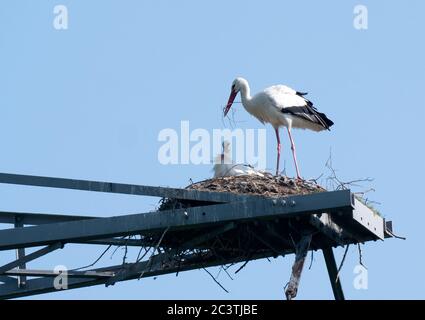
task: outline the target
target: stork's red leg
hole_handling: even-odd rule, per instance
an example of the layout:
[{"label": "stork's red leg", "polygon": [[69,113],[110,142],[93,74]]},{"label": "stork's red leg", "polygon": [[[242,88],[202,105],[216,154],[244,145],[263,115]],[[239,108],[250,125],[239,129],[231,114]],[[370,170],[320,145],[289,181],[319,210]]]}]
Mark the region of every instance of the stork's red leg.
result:
[{"label": "stork's red leg", "polygon": [[293,155],[293,157],[295,165],[297,176],[298,179],[302,179],[299,170],[297,160],[295,144],[292,137],[291,132],[292,131],[288,128],[287,128],[291,144],[291,148]]},{"label": "stork's red leg", "polygon": [[276,173],[276,177],[279,173],[279,168],[280,156],[281,146],[279,134],[279,128],[275,128],[276,135],[277,141],[277,156]]}]

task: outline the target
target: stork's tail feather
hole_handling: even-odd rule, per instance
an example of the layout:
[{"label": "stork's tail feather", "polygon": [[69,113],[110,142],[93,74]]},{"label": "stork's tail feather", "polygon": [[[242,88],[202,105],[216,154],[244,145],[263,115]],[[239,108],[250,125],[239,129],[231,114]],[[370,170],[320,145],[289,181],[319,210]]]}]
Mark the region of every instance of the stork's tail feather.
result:
[{"label": "stork's tail feather", "polygon": [[324,113],[319,112],[315,111],[317,112],[317,116],[321,118],[320,119],[322,123],[327,130],[330,130],[330,127],[335,123],[327,117]]},{"label": "stork's tail feather", "polygon": [[308,94],[308,92],[298,92],[297,90],[296,94],[300,96],[304,96]]}]

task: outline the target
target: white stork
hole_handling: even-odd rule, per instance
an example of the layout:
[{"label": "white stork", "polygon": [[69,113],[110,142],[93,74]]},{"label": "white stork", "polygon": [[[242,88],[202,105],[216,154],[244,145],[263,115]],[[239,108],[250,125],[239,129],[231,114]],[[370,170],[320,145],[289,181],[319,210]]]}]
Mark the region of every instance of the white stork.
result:
[{"label": "white stork", "polygon": [[276,175],[279,174],[280,151],[281,147],[279,133],[279,127],[283,126],[286,127],[289,135],[294,162],[298,179],[301,179],[297,161],[295,145],[291,133],[291,128],[309,129],[315,131],[329,130],[333,123],[324,113],[320,113],[309,100],[303,97],[308,93],[302,93],[284,85],[277,85],[271,86],[251,97],[248,81],[239,77],[233,81],[230,96],[223,115],[226,116],[230,109],[237,94],[240,92],[243,106],[252,115],[258,119],[262,123],[269,123],[274,127],[277,140],[277,156]]},{"label": "white stork", "polygon": [[265,175],[248,165],[240,164],[235,164],[232,162],[231,155],[230,144],[228,141],[224,141],[222,145],[223,149],[222,153],[217,156],[214,161],[214,165],[213,169],[214,173],[214,178],[221,177],[230,176],[253,175],[259,176],[263,177]]}]

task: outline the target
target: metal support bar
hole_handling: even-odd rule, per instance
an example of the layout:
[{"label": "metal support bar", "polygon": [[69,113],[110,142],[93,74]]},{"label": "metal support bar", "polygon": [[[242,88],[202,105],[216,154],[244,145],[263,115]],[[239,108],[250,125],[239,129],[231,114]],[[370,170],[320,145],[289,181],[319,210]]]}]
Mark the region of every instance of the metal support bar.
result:
[{"label": "metal support bar", "polygon": [[[27,255],[23,255],[16,260],[9,263],[0,267],[0,275],[5,273],[10,270],[18,266],[18,270],[22,269],[26,269],[26,262],[28,262],[38,258],[46,254],[61,248],[63,248],[63,247],[62,243],[55,243]],[[16,249],[19,250],[21,249]]]},{"label": "metal support bar", "polygon": [[[38,225],[55,223],[73,221],[91,219],[99,218],[100,217],[88,216],[67,215],[53,214],[32,213],[12,212],[0,212],[0,223],[13,223],[17,217],[23,225]],[[103,245],[126,246],[142,246],[146,245],[146,242],[142,240],[130,239],[104,238],[106,239],[101,239],[82,241],[76,241],[70,243],[77,243],[88,244]]]},{"label": "metal support bar", "polygon": [[139,234],[146,232],[152,232],[168,228],[184,228],[214,224],[218,222],[227,222],[237,220],[246,220],[262,218],[289,217],[307,215],[323,212],[352,210],[351,193],[348,189],[343,191],[324,192],[307,195],[301,195],[285,197],[285,201],[280,202],[275,199],[261,199],[204,206],[185,209],[163,211],[112,217],[82,220],[12,229],[0,230],[0,250],[4,250],[43,245],[59,242],[63,243],[89,240],[126,235]]},{"label": "metal support bar", "polygon": [[338,271],[335,259],[332,248],[330,246],[329,248],[325,248],[322,250],[325,259],[326,265],[328,272],[335,300],[345,300],[340,279],[338,276]]},{"label": "metal support bar", "polygon": [[56,277],[59,275],[63,275],[67,277],[88,278],[108,278],[112,277],[116,273],[109,271],[110,272],[104,271],[96,271],[90,270],[86,271],[58,270],[42,270],[20,269],[13,269],[4,273],[10,276],[21,276],[23,275],[33,277]]},{"label": "metal support bar", "polygon": [[[15,287],[17,283],[17,279],[13,277],[8,276],[0,275],[0,282],[2,282],[7,285],[15,285]],[[1,284],[0,287],[1,289]]]},{"label": "metal support bar", "polygon": [[0,183],[15,184],[20,185],[59,188],[78,190],[100,192],[150,196],[202,201],[217,202],[226,202],[247,199],[260,198],[259,196],[247,195],[240,195],[232,193],[216,192],[212,192],[174,188],[140,185],[106,182],[49,177],[16,174],[0,173]]},{"label": "metal support bar", "polygon": [[99,245],[103,245],[122,246],[136,247],[145,246],[150,246],[151,244],[144,240],[135,239],[111,238],[104,238],[106,239],[101,239],[82,241],[73,241],[69,243],[73,243],[86,244]]},{"label": "metal support bar", "polygon": [[[190,262],[190,256],[186,257],[188,262],[179,263],[175,261],[164,261],[164,254],[160,254],[153,257],[151,266],[149,270],[143,273],[142,278],[166,274],[216,266],[229,263],[235,263],[244,261],[245,257],[231,258],[223,260],[212,260],[204,262]],[[7,299],[21,297],[38,294],[58,291],[54,285],[54,280],[53,276],[28,280],[25,288],[19,288],[14,284],[8,284],[0,285],[0,299]],[[103,284],[107,282],[108,277],[74,277],[73,276],[68,279],[68,289],[72,289],[96,285]],[[90,270],[92,272],[117,272],[123,268],[123,264],[109,267]],[[251,260],[259,259],[270,256],[269,252],[258,254],[252,256]],[[147,261],[142,261],[136,266],[140,270],[144,270],[147,265]],[[130,278],[125,280],[138,279],[140,274],[136,274]]]},{"label": "metal support bar", "polygon": [[[18,262],[16,265],[19,269],[26,269],[25,252],[25,248],[19,248],[15,250],[16,254],[16,258]],[[17,281],[18,287],[22,287],[25,286],[26,282],[26,277],[24,276],[18,276]],[[21,217],[15,216],[15,220],[14,227],[17,228],[21,228],[24,226],[20,218]],[[0,266],[0,274],[2,268]],[[14,266],[10,267],[13,268]]]},{"label": "metal support bar", "polygon": [[98,218],[99,217],[87,216],[67,215],[55,214],[33,213],[14,212],[0,211],[0,223],[10,224],[14,224],[17,217],[21,221],[22,225],[38,225],[42,224],[63,222],[79,220]]}]

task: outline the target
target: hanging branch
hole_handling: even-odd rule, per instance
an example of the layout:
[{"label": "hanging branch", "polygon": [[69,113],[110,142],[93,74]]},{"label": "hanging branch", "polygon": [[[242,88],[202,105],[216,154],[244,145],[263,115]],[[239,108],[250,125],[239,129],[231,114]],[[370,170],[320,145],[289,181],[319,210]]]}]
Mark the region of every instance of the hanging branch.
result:
[{"label": "hanging branch", "polygon": [[246,266],[249,262],[250,261],[249,259],[245,261],[242,265],[242,266],[237,269],[234,273],[236,274],[242,270],[242,269],[246,267]]},{"label": "hanging branch", "polygon": [[118,245],[112,253],[110,257],[112,259],[116,252],[121,246]]},{"label": "hanging branch", "polygon": [[[141,247],[138,253],[136,260],[136,262],[140,262],[146,255],[149,252],[150,248],[151,247]],[[141,252],[144,248],[145,250],[145,251],[143,255],[141,255]]]},{"label": "hanging branch", "polygon": [[123,256],[122,265],[124,265],[126,261],[127,258],[128,248],[127,244],[129,239],[131,238],[129,237],[127,238],[126,239],[125,245],[124,247],[125,251]]},{"label": "hanging branch", "polygon": [[91,267],[95,265],[106,253],[112,246],[113,245],[109,245],[101,254],[94,262],[88,265],[81,267],[73,269],[70,270],[72,271],[76,271]]},{"label": "hanging branch", "polygon": [[220,286],[226,293],[230,293],[229,292],[214,276],[205,268],[201,268],[208,273],[210,277],[214,280],[214,282]]},{"label": "hanging branch", "polygon": [[349,244],[347,244],[346,247],[344,254],[339,267],[337,273],[336,279],[335,282],[337,282],[339,278],[340,272],[344,263],[349,247]]},{"label": "hanging branch", "polygon": [[314,252],[315,251],[311,250],[311,257],[310,264],[308,269],[311,270],[312,264],[313,266],[314,256]]},{"label": "hanging branch", "polygon": [[235,280],[233,278],[227,270],[228,269],[222,266],[220,267],[222,267],[224,271],[231,280]]},{"label": "hanging branch", "polygon": [[366,269],[368,268],[363,264],[362,259],[362,252],[360,243],[358,243],[358,247],[359,259],[359,264],[365,268]]}]

